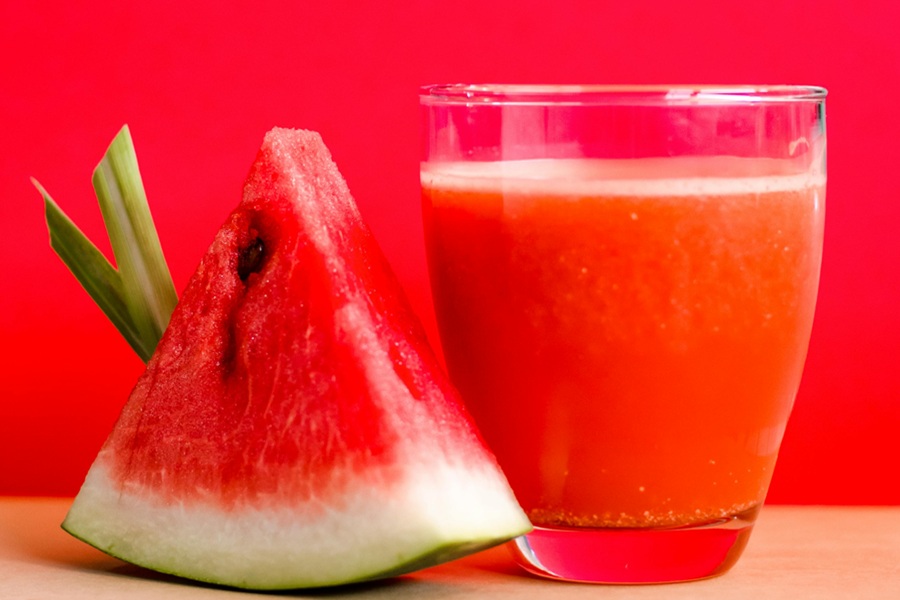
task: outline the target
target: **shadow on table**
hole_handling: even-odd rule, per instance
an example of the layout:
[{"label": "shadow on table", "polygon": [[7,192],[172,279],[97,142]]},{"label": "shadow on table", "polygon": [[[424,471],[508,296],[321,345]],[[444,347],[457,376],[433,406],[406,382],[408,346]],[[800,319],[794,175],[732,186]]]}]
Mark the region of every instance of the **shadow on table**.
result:
[{"label": "shadow on table", "polygon": [[[249,591],[184,579],[176,576],[156,572],[134,565],[121,563],[111,569],[101,568],[107,574],[170,585],[184,586],[279,598],[311,598],[335,600],[352,598],[427,599],[469,598],[476,595],[481,588],[476,574],[480,567],[457,567],[445,565],[431,569],[394,578],[325,588],[264,591]],[[512,576],[518,576],[515,570],[511,570]]]},{"label": "shadow on table", "polygon": [[[327,588],[259,592],[238,590],[247,594],[286,598],[316,598],[337,600],[343,598],[385,598],[396,599],[415,598],[436,599],[477,597],[485,581],[512,578],[521,581],[533,578],[514,564],[505,548],[495,548],[466,558],[428,569],[394,578]],[[175,584],[204,588],[235,591],[231,588],[198,582],[156,572],[133,565],[121,563],[109,571],[118,575]]]},{"label": "shadow on table", "polygon": [[[440,599],[477,597],[485,581],[512,578],[521,581],[533,578],[516,566],[505,549],[495,548],[467,558],[417,572],[394,578],[327,588],[262,592],[237,590],[247,594],[286,598],[316,598],[337,600],[343,598],[383,598],[398,599],[413,598]],[[201,588],[236,591],[232,588],[188,580],[175,576],[159,573],[133,565],[117,561],[117,565],[111,568],[101,567],[106,572],[119,576]]]}]

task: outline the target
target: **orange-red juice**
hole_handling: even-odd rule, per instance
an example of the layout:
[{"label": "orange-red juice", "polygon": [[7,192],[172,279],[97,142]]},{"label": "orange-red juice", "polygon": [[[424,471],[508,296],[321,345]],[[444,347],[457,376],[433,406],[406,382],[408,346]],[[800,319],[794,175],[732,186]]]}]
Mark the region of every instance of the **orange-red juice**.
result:
[{"label": "orange-red juice", "polygon": [[792,173],[777,160],[712,157],[700,159],[569,160],[423,165],[422,184],[430,269],[443,346],[450,373],[505,471],[523,507],[537,526],[667,527],[707,522],[754,511],[764,498],[804,363],[813,315],[822,247],[824,176]]}]

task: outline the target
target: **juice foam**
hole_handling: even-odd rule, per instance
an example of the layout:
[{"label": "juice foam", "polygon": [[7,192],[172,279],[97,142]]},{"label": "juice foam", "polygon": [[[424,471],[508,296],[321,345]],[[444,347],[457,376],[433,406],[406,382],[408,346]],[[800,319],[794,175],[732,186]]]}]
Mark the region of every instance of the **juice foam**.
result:
[{"label": "juice foam", "polygon": [[622,196],[631,197],[692,197],[700,199],[708,197],[786,191],[825,186],[825,175],[817,172],[792,173],[789,163],[775,159],[724,157],[687,158],[599,159],[544,159],[490,162],[423,163],[420,178],[424,188],[467,194],[494,193],[501,191],[514,197],[552,196],[560,199],[571,198]]}]

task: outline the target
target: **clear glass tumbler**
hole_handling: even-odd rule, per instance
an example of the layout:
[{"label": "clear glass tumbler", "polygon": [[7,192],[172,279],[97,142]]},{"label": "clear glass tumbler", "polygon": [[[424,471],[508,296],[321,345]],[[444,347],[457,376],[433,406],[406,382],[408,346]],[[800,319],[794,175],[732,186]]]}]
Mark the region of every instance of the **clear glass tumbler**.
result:
[{"label": "clear glass tumbler", "polygon": [[822,250],[826,172],[825,90],[813,87],[445,85],[424,88],[419,96],[423,121],[421,183],[429,267],[442,344],[449,372],[536,529],[511,545],[517,561],[531,572],[558,579],[616,583],[648,583],[698,579],[725,572],[740,556],[765,497],[804,364],[813,319]]}]

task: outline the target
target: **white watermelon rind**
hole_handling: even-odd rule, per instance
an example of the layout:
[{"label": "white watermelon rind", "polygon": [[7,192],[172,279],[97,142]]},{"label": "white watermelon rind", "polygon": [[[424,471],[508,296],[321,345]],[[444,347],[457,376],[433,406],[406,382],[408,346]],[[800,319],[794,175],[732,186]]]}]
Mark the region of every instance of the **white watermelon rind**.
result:
[{"label": "white watermelon rind", "polygon": [[381,486],[366,486],[348,491],[339,502],[329,499],[329,508],[310,502],[293,507],[246,507],[221,510],[210,504],[154,501],[147,490],[124,490],[113,484],[102,461],[96,461],[61,527],[72,535],[106,553],[142,567],[195,580],[244,589],[269,590],[326,587],[396,576],[445,562],[501,543],[531,530],[531,525],[495,472],[478,472],[453,464],[408,473],[386,493]]}]

